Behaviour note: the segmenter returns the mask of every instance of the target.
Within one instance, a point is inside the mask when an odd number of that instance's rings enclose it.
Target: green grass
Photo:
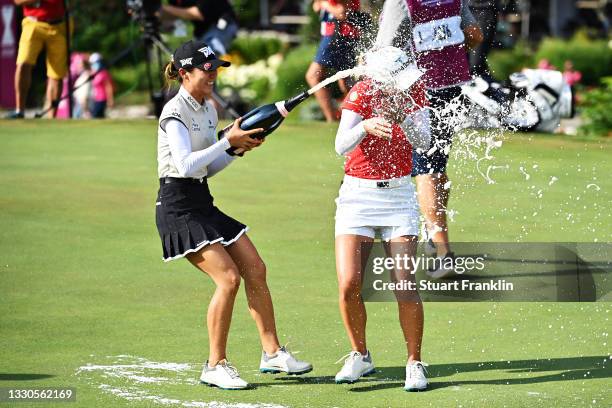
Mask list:
[[[245,379],[257,386],[245,392],[227,392],[193,384],[208,350],[203,318],[214,285],[185,261],[163,264],[154,219],[156,189],[156,124],[152,121],[120,122],[0,122],[0,248],[0,387],[76,386],[77,402],[70,407],[160,407],[150,400],[128,400],[100,390],[100,383],[123,389],[134,385],[150,394],[185,401],[271,403],[294,407],[471,406],[477,407],[570,406],[611,406],[609,351],[610,305],[606,303],[427,303],[423,359],[430,364],[431,391],[412,395],[402,391],[405,356],[394,304],[369,303],[369,345],[380,373],[355,385],[333,385],[333,376],[340,366],[332,364],[349,348],[337,308],[333,244],[334,201],[342,173],[341,162],[333,151],[334,128],[320,123],[286,124],[263,146],[210,181],[218,206],[251,227],[250,235],[267,264],[281,339],[314,363],[316,370],[302,378],[260,375],[257,371],[260,349],[256,331],[247,311],[243,292],[236,303],[228,354]],[[450,206],[455,212],[451,233],[456,241],[612,241],[610,141],[575,140],[556,136],[512,135],[495,154],[494,166],[509,166],[491,172],[496,184],[487,184],[470,161],[451,168],[454,190]],[[105,377],[98,371],[77,374],[76,369],[87,364],[116,364],[119,355],[142,357],[152,361],[192,364],[185,373],[148,372],[176,379],[166,384],[129,384],[126,379]],[[518,170],[521,166],[530,174],[529,180]],[[21,403],[20,407],[50,405]]]

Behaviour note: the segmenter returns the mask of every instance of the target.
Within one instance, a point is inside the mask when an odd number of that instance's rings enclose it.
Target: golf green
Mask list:
[[[314,371],[300,378],[259,374],[258,368],[261,350],[242,290],[235,306],[227,356],[254,389],[230,392],[199,385],[197,380],[208,349],[204,320],[207,304],[214,287],[209,279],[183,260],[163,264],[154,216],[157,189],[155,121],[95,121],[55,122],[43,121],[0,122],[0,246],[0,388],[73,387],[76,391],[76,402],[57,405],[69,407],[312,407],[452,407],[554,407],[611,406],[610,303],[427,303],[423,358],[429,365],[430,390],[420,393],[403,392],[405,353],[394,303],[368,303],[368,341],[378,372],[353,385],[335,385],[334,376],[341,366],[333,363],[350,349],[338,312],[333,240],[334,201],[342,175],[342,161],[333,151],[335,127],[318,123],[286,123],[263,145],[209,181],[217,206],[251,227],[249,234],[266,262],[281,341],[314,364]],[[489,152],[495,157],[478,162],[469,156],[485,157],[484,144],[474,142],[470,149],[458,144],[448,172],[453,180],[451,238],[456,241],[514,242],[612,242],[612,160],[611,141],[576,140],[558,135],[507,135],[502,147]],[[40,403],[20,402],[13,406],[51,406]]]

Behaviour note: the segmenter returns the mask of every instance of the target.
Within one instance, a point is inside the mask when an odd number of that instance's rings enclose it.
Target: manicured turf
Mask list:
[[[430,364],[431,390],[424,393],[403,392],[405,355],[394,304],[369,304],[369,344],[379,373],[354,385],[335,385],[332,378],[340,367],[334,364],[349,348],[337,308],[333,244],[334,200],[343,170],[333,150],[334,127],[321,124],[286,124],[261,147],[209,182],[220,208],[251,226],[250,235],[267,264],[281,340],[315,364],[315,370],[302,378],[258,374],[260,348],[255,328],[248,314],[243,292],[237,301],[229,344],[229,357],[255,389],[232,393],[195,384],[208,347],[203,315],[213,288],[211,281],[182,260],[164,265],[154,221],[156,182],[156,124],[152,121],[122,122],[0,122],[0,248],[0,387],[76,386],[78,407],[158,406],[159,398],[168,398],[170,406],[207,406],[204,402],[217,401],[220,406],[242,403],[310,407],[454,406],[521,407],[610,406],[610,303],[427,303],[423,359]],[[450,169],[455,188],[450,206],[454,211],[452,239],[466,241],[612,241],[610,141],[575,141],[564,137],[513,135],[494,153],[495,159],[480,164],[502,166],[489,171],[496,184],[488,184],[470,160]],[[176,371],[133,368],[78,370],[85,365],[143,364],[139,361],[189,363]],[[167,378],[159,383],[147,383],[154,377]],[[21,403],[22,407],[50,405]]]

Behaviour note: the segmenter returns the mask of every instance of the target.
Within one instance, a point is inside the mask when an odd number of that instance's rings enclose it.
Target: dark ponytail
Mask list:
[[[182,79],[172,61],[169,61],[165,67],[164,72],[164,76],[166,84],[167,87],[170,88],[172,84],[173,81],[177,81],[182,84]]]

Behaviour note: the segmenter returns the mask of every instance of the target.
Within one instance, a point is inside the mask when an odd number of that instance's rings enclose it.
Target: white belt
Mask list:
[[[398,178],[389,179],[383,180],[365,179],[353,177],[348,175],[345,175],[342,183],[352,187],[373,188],[383,189],[390,188],[395,188],[407,185],[411,183],[410,176],[406,176]]]

